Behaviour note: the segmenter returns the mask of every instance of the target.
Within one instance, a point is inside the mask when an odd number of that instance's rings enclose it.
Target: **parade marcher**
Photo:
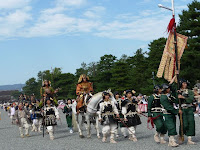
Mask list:
[[[129,139],[135,142],[137,141],[137,139],[135,135],[136,130],[136,126],[140,124],[141,124],[141,122],[140,118],[137,113],[141,113],[137,111],[137,102],[136,100],[132,98],[134,94],[133,93],[131,90],[126,90],[126,98],[122,103],[122,113],[124,117],[124,121],[126,125],[127,126],[121,125],[124,127],[128,127],[129,137]]]
[[[30,116],[32,124],[32,133],[33,131],[37,132],[36,123],[37,125],[36,116],[36,115],[34,111],[32,111]]]
[[[48,80],[44,80],[43,83],[43,85],[40,90],[40,93],[43,100],[40,102],[40,107],[44,106],[43,105],[43,101],[46,99],[51,99],[49,98],[53,99],[53,105],[58,106],[58,103],[54,95],[54,94],[58,92],[58,89],[54,90],[51,86],[51,82]]]
[[[121,111],[122,107],[121,106],[122,102],[122,98],[121,100],[119,92],[115,92],[114,95],[115,100],[116,98],[117,103],[117,107],[119,114],[120,117],[124,116],[121,114]],[[118,131],[119,124],[117,121],[117,127],[116,131],[115,135],[116,133],[116,138],[120,137],[119,136]],[[125,137],[128,135],[124,135]],[[122,131],[122,133],[123,133],[123,132]]]
[[[34,118],[33,119],[33,123],[32,128],[33,126],[33,131],[37,132],[37,131],[41,133],[42,119],[42,114],[40,106],[39,108],[40,101],[38,100],[36,100],[36,103],[33,108]]]
[[[49,98],[47,98],[46,101],[44,108],[44,124],[47,128],[47,130],[49,134],[51,140],[54,140],[54,126],[57,125],[56,119],[59,119],[59,113],[57,109],[53,104],[53,99]]]
[[[10,108],[9,111],[11,122],[12,124],[16,123],[14,121],[15,110],[15,108],[12,103]]]
[[[25,93],[23,97],[23,102],[25,103],[29,103],[30,99],[29,98]]]
[[[16,123],[19,127],[20,135],[23,139],[24,137],[23,128],[25,128],[25,134],[28,138],[29,136],[29,127],[30,129],[29,123],[29,119],[27,119],[31,117],[30,116],[29,112],[25,109],[24,110],[23,105],[21,102],[18,106],[18,110],[15,111],[15,115]]]
[[[36,104],[35,94],[33,93],[30,97],[31,103],[33,106]]]
[[[194,93],[194,97],[198,104],[197,108],[196,109],[197,116],[198,115],[200,115],[200,89],[197,88],[199,87],[194,87],[193,89]]]
[[[28,101],[24,101],[24,110],[25,108],[28,112],[29,110],[29,105]]]
[[[84,74],[83,74],[81,75],[80,75],[76,89],[76,93],[78,97],[77,98],[77,111],[84,111],[84,106],[88,105],[87,104],[87,101],[92,95],[93,89],[92,84],[93,83],[89,82],[89,77]],[[87,96],[87,100],[86,101],[83,100],[85,100],[85,96]]]
[[[177,98],[172,96],[171,93],[170,86],[167,84],[163,84],[162,87],[162,92],[163,92],[160,99],[160,102],[163,109],[163,115],[165,119],[165,121],[164,121],[166,129],[167,129],[169,138],[169,142],[168,146],[175,147],[176,147],[180,144],[177,144],[174,138],[175,135],[177,135],[176,128],[176,116],[178,113],[182,113],[182,111],[174,108],[174,103],[178,103]]]
[[[154,94],[151,95],[148,100],[148,120],[151,121],[153,116],[154,119],[153,122],[155,124],[156,128],[156,134],[155,132],[154,138],[155,142],[163,144],[167,143],[166,142],[164,139],[164,135],[166,134],[167,130],[165,126],[163,117],[162,108],[160,101],[161,94],[162,90],[160,86],[159,85],[155,85],[157,86],[154,86],[154,91],[153,89]]]
[[[182,79],[181,81],[180,79],[180,90],[178,92],[178,98],[179,98],[181,102],[181,106],[183,114],[182,113],[183,125],[183,132],[188,138],[188,144],[194,144],[196,143],[192,141],[192,136],[195,136],[195,122],[193,110],[193,105],[194,95],[193,91],[188,89],[188,82],[186,80]],[[181,143],[181,140],[178,141]],[[180,132],[181,134],[181,129]]]
[[[73,100],[69,99],[68,98],[67,103],[64,107],[64,109],[63,113],[67,114],[66,115],[66,119],[69,130],[70,128],[70,133],[73,133],[72,118],[72,101]]]
[[[33,109],[33,104],[32,106],[31,102],[29,102],[27,108],[28,113],[29,111],[30,117],[32,113],[33,114],[34,114]],[[32,121],[31,117],[28,118],[29,120],[30,126],[34,127],[33,126],[33,119]],[[33,132],[33,127],[32,130]]]
[[[24,96],[22,95],[24,94],[20,94],[20,96],[18,98],[19,103],[23,103]]]
[[[115,131],[117,127],[117,120],[115,120],[115,114],[117,118],[119,118],[119,114],[116,106],[113,101],[110,100],[110,94],[106,92],[103,92],[103,102],[100,103],[99,113],[99,120],[103,126],[102,131],[103,136],[102,141],[102,142],[106,142],[107,136],[109,132],[110,134],[110,143],[118,143],[114,140],[114,136],[116,132],[117,131]]]

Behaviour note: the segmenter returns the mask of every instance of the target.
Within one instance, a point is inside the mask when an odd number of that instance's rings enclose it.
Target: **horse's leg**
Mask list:
[[[82,128],[84,124],[87,131],[87,123],[86,125],[87,121],[85,124],[86,118],[85,116],[87,115],[84,113],[80,114],[82,115],[81,126]]]
[[[83,136],[81,128],[79,124],[79,119],[78,121],[79,114],[76,114],[76,119],[77,127],[79,132],[79,136],[80,138],[84,138],[84,136]]]
[[[91,130],[90,117],[88,113],[86,113],[86,117],[87,125],[87,135],[88,133],[87,137],[90,138],[91,138]]]
[[[95,129],[96,127],[97,136],[100,140],[101,137],[100,136],[99,124],[98,115],[96,115],[95,120],[96,118]]]

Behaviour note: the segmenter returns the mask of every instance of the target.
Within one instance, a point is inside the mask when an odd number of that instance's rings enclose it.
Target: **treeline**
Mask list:
[[[117,91],[122,92],[127,89],[134,89],[138,94],[141,93],[148,95],[152,93],[153,86],[152,73],[153,71],[156,75],[162,55],[166,42],[166,38],[161,38],[152,41],[148,46],[148,51],[144,52],[142,49],[138,49],[132,56],[122,55],[120,59],[115,56],[110,54],[103,55],[98,62],[92,62],[88,64],[83,62],[80,68],[76,69],[76,74],[68,73],[63,73],[60,68],[55,68],[51,70],[40,71],[37,78],[30,78],[27,82],[26,80],[26,85],[23,89],[24,93],[29,94],[35,93],[36,97],[39,98],[40,97],[39,90],[42,84],[42,79],[47,79],[51,81],[52,88],[62,88],[58,93],[58,99],[71,98],[75,98],[75,92],[76,86],[78,79],[81,74],[86,74],[90,77],[90,81],[94,83],[94,91],[97,92],[105,90],[109,88],[113,91]],[[181,14],[179,15],[180,19],[179,24],[177,28],[178,33],[180,33],[189,37],[188,42],[188,47],[185,51],[181,60],[181,68],[180,77],[188,80],[191,82],[191,86],[193,86],[200,76],[200,18],[200,2],[195,0],[190,4],[188,6],[189,10],[183,10]],[[155,77],[155,83],[160,84],[166,82],[165,80],[159,79]]]

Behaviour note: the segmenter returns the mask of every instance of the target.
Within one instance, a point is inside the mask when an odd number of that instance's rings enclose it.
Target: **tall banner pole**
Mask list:
[[[44,105],[45,101],[43,96],[42,94],[43,107],[43,122],[42,120],[43,124],[43,138],[44,136],[44,132],[45,128],[44,130],[45,126],[44,123],[45,125],[44,116],[44,109],[45,103]],[[43,72],[42,74],[42,89],[43,87]]]
[[[173,17],[175,15],[174,2],[174,0],[170,0],[172,1],[172,5]]]
[[[174,23],[174,42],[175,52],[176,66],[176,71],[179,72],[178,56],[178,54],[177,42],[176,27],[176,20]],[[181,135],[181,140],[184,141],[183,125],[183,121],[182,114],[180,114],[180,123],[181,133],[180,137]],[[180,89],[179,80],[179,73],[176,74],[177,78],[177,87],[178,91]],[[174,4],[174,0],[172,0],[172,5],[173,17],[175,21],[175,17]],[[178,99],[179,101],[179,109],[182,110],[181,105],[181,101],[182,100]]]

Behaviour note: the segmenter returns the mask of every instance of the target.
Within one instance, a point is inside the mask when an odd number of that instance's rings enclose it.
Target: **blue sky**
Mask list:
[[[51,69],[51,67],[61,67],[64,72],[75,73],[75,70],[80,67],[82,62],[88,63],[99,60],[99,58],[105,54],[113,54],[119,58],[123,54],[131,56],[139,48],[143,48],[145,52],[148,48],[148,44],[153,40],[167,35],[165,31],[171,17],[171,12],[163,9],[158,8],[158,4],[162,3],[163,5],[171,7],[171,0],[0,0],[0,68],[1,72],[0,77],[0,85],[23,83],[31,77],[37,77],[37,73],[44,70]],[[178,23],[178,15],[183,9],[187,9],[187,4],[192,2],[192,0],[175,0],[176,17]]]

